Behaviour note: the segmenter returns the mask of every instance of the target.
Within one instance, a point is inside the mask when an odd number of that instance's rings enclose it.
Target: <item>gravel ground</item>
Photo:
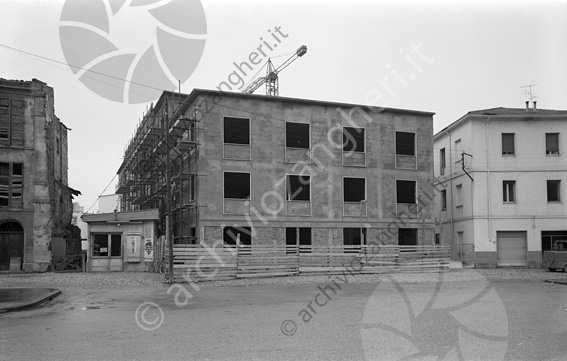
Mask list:
[[[69,273],[17,274],[0,274],[0,287],[52,287],[62,289],[76,288],[81,289],[106,289],[167,287],[165,280],[165,275],[155,273],[114,272],[110,273]],[[384,274],[355,274],[349,277],[349,283],[376,283],[391,277],[396,281],[402,283],[414,283],[437,282],[442,275],[443,282],[459,282],[485,279],[491,282],[500,282],[510,280],[528,280],[541,281],[549,279],[562,279],[567,280],[567,273],[561,272],[551,272],[541,269],[453,269],[442,274],[430,273],[397,273],[388,275]],[[273,285],[314,284],[328,282],[331,276],[325,275],[323,276],[302,276],[242,279],[223,281],[201,282],[200,287],[234,286]]]

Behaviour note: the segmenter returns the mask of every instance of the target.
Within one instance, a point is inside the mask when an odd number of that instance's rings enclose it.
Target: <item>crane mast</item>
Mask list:
[[[271,96],[279,96],[279,81],[278,74],[289,65],[298,58],[303,56],[307,51],[307,47],[304,45],[300,46],[295,53],[277,68],[275,68],[270,58],[267,63],[266,76],[255,79],[249,86],[242,90],[243,93],[251,94],[264,84],[266,84],[266,95]]]

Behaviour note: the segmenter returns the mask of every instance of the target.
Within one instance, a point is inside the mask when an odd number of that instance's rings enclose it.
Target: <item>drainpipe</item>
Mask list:
[[[452,157],[452,139],[451,135],[447,130],[443,130],[443,132],[447,134],[449,138],[449,174],[450,199],[451,215],[450,221],[451,235],[451,244],[453,244],[454,238],[454,214],[453,191],[453,175],[452,168],[453,164]]]
[[[487,206],[488,226],[488,230],[489,242],[492,242],[492,220],[491,213],[492,215],[491,208],[491,194],[490,187],[491,189],[490,176],[490,143],[488,138],[490,133],[489,128],[489,123],[491,115],[495,115],[490,113],[483,113],[488,116],[485,125],[485,130],[486,152],[486,157],[487,179],[487,183],[486,187],[487,193]]]

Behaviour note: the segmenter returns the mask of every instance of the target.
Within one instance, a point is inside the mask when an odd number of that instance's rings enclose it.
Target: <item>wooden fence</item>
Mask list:
[[[340,246],[315,247],[309,246],[237,246],[218,245],[213,249],[208,249],[198,245],[175,245],[173,250],[174,278],[175,282],[195,282],[209,280],[221,280],[241,278],[303,275],[340,274],[344,272],[363,274],[402,272],[442,272],[448,270],[450,257],[450,246],[394,246],[390,245]]]

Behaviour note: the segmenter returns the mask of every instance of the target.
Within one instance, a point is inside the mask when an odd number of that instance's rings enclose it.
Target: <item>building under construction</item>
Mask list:
[[[119,170],[117,193],[122,194],[122,211],[159,209],[161,220],[160,234],[166,235],[168,227],[174,244],[213,244],[265,246],[300,245],[316,248],[328,246],[345,247],[360,246],[373,241],[394,245],[434,245],[432,113],[343,103],[195,89],[189,95],[165,91],[143,118],[134,136],[126,147],[124,161]]]

